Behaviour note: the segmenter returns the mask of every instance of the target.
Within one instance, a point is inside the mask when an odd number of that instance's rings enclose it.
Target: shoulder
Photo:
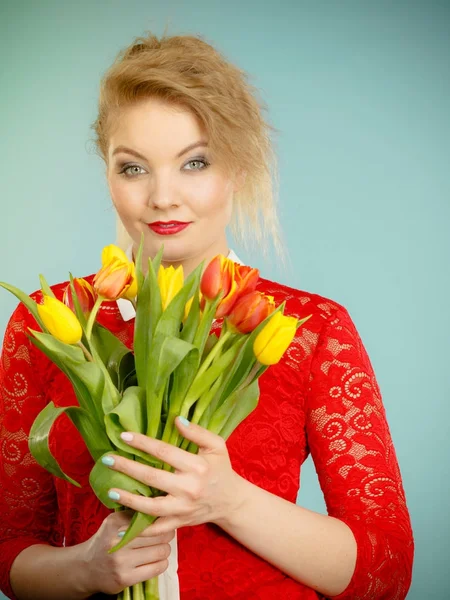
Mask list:
[[[283,314],[297,317],[301,319],[309,315],[312,315],[308,322],[308,328],[320,331],[326,323],[332,322],[334,319],[348,315],[347,309],[343,305],[336,301],[327,297],[307,291],[298,289],[276,282],[266,279],[260,278],[257,289],[266,294],[274,297],[275,303],[278,305],[283,302],[287,303]]]

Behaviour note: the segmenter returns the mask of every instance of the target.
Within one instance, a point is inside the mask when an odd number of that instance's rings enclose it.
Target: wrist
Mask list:
[[[91,568],[92,563],[89,557],[89,540],[72,547],[73,552],[72,575],[73,573],[74,582],[77,592],[81,594],[81,597],[86,598],[100,591],[96,584],[95,577],[92,575]]]
[[[219,516],[211,521],[226,531],[229,531],[239,524],[239,522],[246,510],[246,507],[252,494],[253,489],[255,486],[235,472],[233,472],[233,477],[228,487],[225,502]]]

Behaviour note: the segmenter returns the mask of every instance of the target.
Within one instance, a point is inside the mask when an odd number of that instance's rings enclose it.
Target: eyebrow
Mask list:
[[[134,150],[130,148],[121,145],[116,147],[111,156],[113,156],[121,152],[125,152],[143,160],[146,160],[146,157]],[[206,141],[198,141],[188,146],[181,151],[177,154],[176,158],[179,158],[189,151],[195,148],[208,145]]]

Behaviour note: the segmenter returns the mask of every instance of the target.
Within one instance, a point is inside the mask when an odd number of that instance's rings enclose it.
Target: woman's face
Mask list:
[[[134,242],[133,246],[135,253],[144,232],[144,257],[153,257],[164,243],[163,264],[182,264],[186,273],[191,272],[203,259],[207,261],[219,253],[226,255],[228,251],[225,229],[231,218],[233,197],[236,188],[232,180],[217,163],[210,163],[207,144],[207,134],[191,111],[153,99],[149,99],[124,110],[109,139],[107,177],[112,200],[123,223]]]

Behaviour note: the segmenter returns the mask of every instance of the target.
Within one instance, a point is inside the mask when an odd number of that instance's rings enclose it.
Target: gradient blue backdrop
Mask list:
[[[52,284],[66,279],[69,269],[81,277],[98,269],[101,246],[114,241],[114,216],[100,160],[93,154],[89,126],[95,117],[99,78],[121,48],[149,29],[160,35],[168,24],[170,33],[201,34],[251,75],[269,105],[271,122],[280,132],[277,143],[281,175],[281,219],[293,267],[286,271],[274,264],[266,266],[257,250],[253,253],[234,247],[245,261],[260,268],[264,276],[333,298],[347,307],[369,352],[382,392],[404,480],[417,543],[411,600],[442,600],[448,597],[449,533],[449,355],[450,161],[449,1],[280,1],[266,5],[258,1],[151,2],[142,0],[68,3],[48,0],[16,2],[0,5],[0,278],[30,292],[38,287],[38,273],[43,272]],[[304,470],[299,502],[313,510],[325,510],[310,460]],[[0,335],[16,303],[13,297],[0,290]]]

